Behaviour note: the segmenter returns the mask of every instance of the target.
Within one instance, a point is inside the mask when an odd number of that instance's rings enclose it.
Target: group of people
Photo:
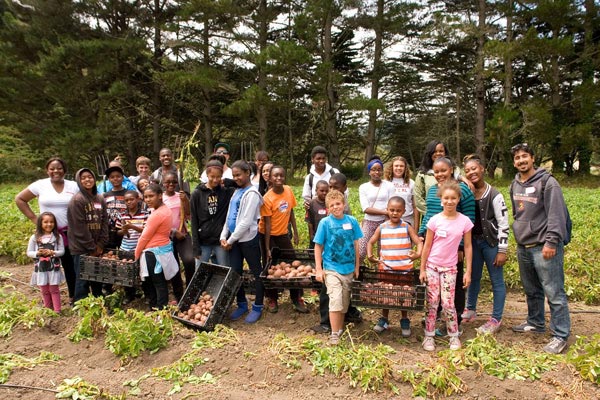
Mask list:
[[[259,273],[270,260],[273,248],[292,249],[300,243],[294,210],[298,203],[286,181],[286,169],[270,160],[266,151],[257,152],[254,163],[238,159],[229,167],[230,146],[217,142],[201,176],[201,182],[192,192],[174,163],[172,151],[163,148],[159,154],[161,166],[151,174],[150,159],[141,156],[135,164],[139,176],[126,177],[119,161],[112,161],[99,185],[92,170],[83,167],[76,173],[74,182],[64,179],[67,164],[59,158],[49,159],[46,168],[49,178],[34,182],[16,196],[17,206],[37,227],[29,242],[27,255],[36,260],[32,283],[41,287],[44,305],[60,312],[59,285],[66,279],[71,303],[91,294],[97,297],[113,289],[109,286],[80,279],[79,268],[82,255],[98,256],[109,248],[132,252],[140,263],[142,286],[151,308],[167,306],[170,284],[176,302],[182,297],[185,286],[180,271],[181,262],[188,285],[198,265],[211,260],[243,274],[244,260],[255,278],[255,299],[250,305],[243,287],[239,289],[231,320],[243,319],[248,323],[257,323],[264,311],[278,312],[278,291],[265,289]],[[492,283],[493,305],[492,315],[477,331],[492,334],[501,328],[506,292],[503,273],[508,247],[508,212],[502,194],[485,181],[485,166],[477,155],[466,156],[461,169],[449,158],[448,149],[441,141],[430,142],[413,181],[407,159],[395,156],[387,165],[376,155],[367,164],[369,180],[358,188],[363,217],[361,224],[351,215],[346,177],[327,163],[327,149],[316,145],[311,152],[311,168],[303,183],[302,198],[311,247],[315,250],[315,276],[323,285],[319,295],[320,321],[312,330],[330,334],[330,343],[337,344],[345,321],[361,321],[361,314],[350,302],[350,284],[367,260],[380,270],[396,274],[413,272],[415,260],[420,259],[420,279],[427,287],[424,350],[435,351],[435,335],[448,335],[451,350],[460,348],[461,325],[475,320],[482,273],[485,263]],[[564,351],[570,331],[569,311],[564,290],[563,249],[569,237],[568,213],[558,182],[544,169],[534,167],[534,151],[525,143],[511,148],[517,173],[511,188],[517,255],[528,306],[528,320],[512,329],[517,332],[545,332],[544,299],[548,298],[551,313],[550,328],[554,337],[543,349],[554,354]],[[301,290],[291,290],[289,295],[295,311],[308,313]],[[389,310],[383,310],[374,330],[380,334],[390,328]],[[408,313],[403,311],[400,322],[402,336],[412,335]],[[41,215],[37,216],[28,203],[37,196]],[[126,289],[126,301],[134,300],[135,289]],[[435,325],[438,320],[445,321],[445,327]]]

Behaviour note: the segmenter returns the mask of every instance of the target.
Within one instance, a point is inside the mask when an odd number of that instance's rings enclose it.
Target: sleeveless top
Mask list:
[[[404,271],[409,270],[413,268],[413,262],[410,258],[409,253],[412,248],[412,242],[408,230],[408,224],[403,221],[396,227],[391,227],[389,221],[380,225],[380,258],[382,262],[379,268],[383,270]]]

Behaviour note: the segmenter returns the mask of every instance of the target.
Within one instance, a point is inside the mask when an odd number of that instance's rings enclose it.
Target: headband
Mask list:
[[[370,171],[372,167],[376,164],[379,164],[382,168],[384,167],[383,162],[379,159],[374,159],[370,161],[367,166],[367,170]]]

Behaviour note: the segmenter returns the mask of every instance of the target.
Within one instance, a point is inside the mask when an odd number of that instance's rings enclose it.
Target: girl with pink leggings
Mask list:
[[[27,251],[27,256],[34,259],[34,270],[30,283],[39,287],[41,291],[44,307],[52,309],[59,314],[61,310],[61,303],[59,285],[65,281],[64,273],[61,268],[61,262],[60,257],[65,253],[64,243],[62,237],[58,232],[55,215],[50,212],[43,212],[38,216],[36,227],[36,232],[30,238]]]

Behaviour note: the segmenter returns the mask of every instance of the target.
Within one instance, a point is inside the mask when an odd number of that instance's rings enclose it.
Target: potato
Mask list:
[[[205,306],[209,309],[211,309],[213,305],[212,301],[207,301]]]
[[[195,320],[199,320],[202,316],[202,314],[200,313],[196,313],[194,317]]]
[[[196,313],[191,309],[190,309],[185,313],[189,316],[188,317],[194,316],[193,315]]]
[[[274,274],[275,278],[280,278],[286,273],[282,270],[276,270]]]
[[[274,275],[275,269],[273,268],[269,268],[268,271],[268,275]]]
[[[294,260],[291,264],[292,267],[297,267],[301,266],[301,262],[298,260]]]

